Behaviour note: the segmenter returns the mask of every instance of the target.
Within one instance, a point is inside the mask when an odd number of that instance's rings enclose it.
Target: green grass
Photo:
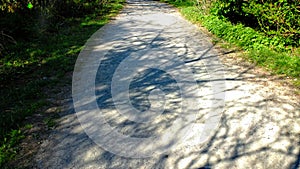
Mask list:
[[[90,36],[101,27],[107,23],[110,17],[114,16],[122,7],[125,1],[123,0],[117,0],[105,6],[100,16],[98,12],[81,18],[71,18],[66,20],[64,26],[60,27],[56,32],[45,32],[38,36],[34,36],[28,40],[18,40],[16,45],[7,46],[8,50],[5,55],[0,57],[0,134],[0,168],[4,167],[6,162],[14,157],[17,149],[17,144],[21,138],[22,132],[18,129],[27,125],[23,123],[25,117],[29,116],[35,113],[40,113],[40,108],[49,104],[46,100],[47,96],[43,93],[43,89],[56,85],[68,72],[72,71],[79,53]],[[44,121],[49,127],[55,126],[55,121],[51,118]],[[66,82],[70,84],[71,82]]]
[[[53,117],[49,117],[45,119],[44,120],[45,125],[46,124],[48,128],[53,128],[56,124],[56,122],[54,118]]]
[[[1,167],[5,167],[3,164],[8,161],[14,158],[18,150],[17,145],[18,144],[20,140],[24,138],[24,136],[21,131],[22,130],[11,130],[10,133],[9,133],[3,138],[2,143],[0,146],[0,165]]]
[[[245,50],[247,59],[255,63],[259,66],[263,67],[267,69],[275,74],[285,75],[285,76],[293,78],[293,82],[296,87],[300,88],[300,47],[297,48],[289,46],[285,46],[283,42],[277,37],[270,38],[260,33],[249,27],[246,27],[241,24],[234,25],[225,19],[221,19],[216,16],[205,13],[207,12],[202,11],[191,2],[181,1],[164,1],[171,4],[180,9],[180,11],[185,18],[194,23],[201,24],[212,33],[218,37]]]

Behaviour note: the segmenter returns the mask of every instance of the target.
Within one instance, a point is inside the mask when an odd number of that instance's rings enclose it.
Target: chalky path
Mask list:
[[[80,84],[87,87],[91,84],[98,108],[103,112],[101,116],[109,126],[119,133],[132,137],[142,139],[169,133],[166,138],[168,147],[163,141],[152,139],[141,147],[137,146],[132,147],[105,137],[108,133],[102,133],[101,126],[97,126],[90,117],[85,120],[81,118],[80,114],[76,114],[72,103],[67,104],[58,125],[48,139],[44,141],[39,152],[36,157],[36,168],[43,168],[279,168],[298,168],[300,159],[300,119],[299,100],[290,96],[285,96],[285,88],[277,86],[273,83],[240,66],[219,62],[219,51],[210,43],[210,39],[195,26],[186,21],[172,8],[165,4],[153,1],[141,1],[131,0],[118,17],[95,33],[87,43],[85,48],[81,53],[75,69],[73,80],[73,94],[78,92]],[[123,106],[124,93],[122,85],[114,84],[114,79],[120,84],[124,84],[128,81],[127,77],[113,77],[116,72],[120,74],[135,73],[128,86],[130,105],[140,112],[144,112],[152,108],[156,110],[163,109],[163,112],[149,116],[126,114],[120,113],[128,108]],[[193,110],[191,124],[178,123],[178,119],[191,115],[186,113],[190,107],[198,110]],[[138,63],[158,64],[163,70],[151,68],[137,67]],[[106,139],[107,145],[99,146],[94,133],[89,130],[97,131],[101,138]],[[82,104],[81,96],[73,95],[75,107]],[[83,81],[89,75],[95,75],[94,81]],[[192,81],[188,78],[179,79],[185,74],[192,75]],[[129,57],[134,58],[121,67],[122,63]],[[90,92],[88,88],[84,88],[81,92]],[[170,130],[174,125],[177,130]],[[182,90],[187,95],[183,97]],[[141,121],[150,123],[136,123]],[[198,106],[193,107],[193,102]],[[136,67],[140,69],[130,70]],[[187,103],[192,105],[185,107]]]

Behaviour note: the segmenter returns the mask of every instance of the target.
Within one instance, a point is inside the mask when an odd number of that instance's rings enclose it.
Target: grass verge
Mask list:
[[[293,79],[292,83],[298,88],[300,88],[300,47],[297,48],[289,46],[285,46],[277,37],[270,38],[258,32],[251,28],[243,26],[242,24],[237,24],[235,25],[224,19],[221,19],[216,16],[211,15],[206,13],[201,10],[191,1],[169,1],[165,1],[166,2],[178,8],[182,15],[191,22],[203,25],[207,29],[212,33],[218,37],[245,50],[246,54],[245,58],[255,63],[259,66],[263,67],[275,74],[281,74]]]
[[[1,112],[0,117],[0,168],[5,168],[5,164],[14,158],[18,150],[18,143],[24,136],[19,128],[26,126],[23,122],[26,117],[36,113],[41,113],[41,107],[48,105],[47,97],[43,92],[43,88],[50,88],[58,83],[68,72],[72,71],[78,55],[86,41],[93,33],[109,21],[109,18],[116,15],[123,5],[126,0],[115,0],[105,6],[101,14],[97,13],[83,18],[71,18],[65,21],[63,25],[55,32],[45,32],[40,36],[25,40],[19,40],[16,45],[8,46],[8,51],[6,55],[0,58],[0,108]],[[50,126],[54,125],[52,120],[45,119],[45,123]]]

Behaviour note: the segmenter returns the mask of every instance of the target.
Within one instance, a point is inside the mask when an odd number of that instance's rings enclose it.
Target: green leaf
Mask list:
[[[33,6],[31,2],[29,2],[27,6],[27,8],[31,9],[32,7],[33,9]]]

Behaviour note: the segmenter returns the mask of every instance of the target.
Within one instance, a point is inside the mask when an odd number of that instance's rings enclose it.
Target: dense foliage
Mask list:
[[[238,0],[216,0],[213,4],[211,11],[212,14],[229,19],[233,23],[241,23],[245,25],[253,28],[261,32],[270,37],[277,37],[287,46],[299,46],[300,42],[300,1],[298,0]]]
[[[106,12],[101,10],[104,5],[108,3],[108,0],[29,0],[31,1],[23,0],[1,0],[0,13],[0,39],[1,37],[0,46],[0,52],[4,50],[6,46],[12,43],[15,43],[17,39],[25,40],[29,38],[34,38],[44,33],[53,32],[57,32],[61,27],[66,26],[66,21],[70,18],[86,16],[88,14],[93,14],[97,11]]]

